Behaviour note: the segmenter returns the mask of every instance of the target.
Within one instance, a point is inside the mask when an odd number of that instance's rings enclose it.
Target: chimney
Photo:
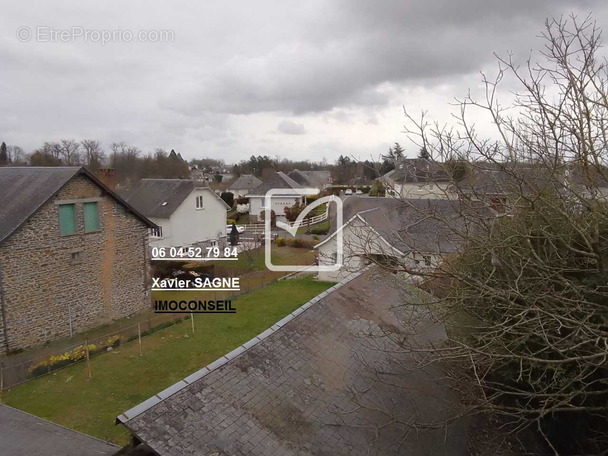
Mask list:
[[[116,186],[116,181],[115,172],[114,168],[100,168],[97,173],[97,176],[100,181],[112,190],[115,190]]]

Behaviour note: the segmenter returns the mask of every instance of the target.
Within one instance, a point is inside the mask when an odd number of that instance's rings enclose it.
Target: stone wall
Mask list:
[[[125,209],[85,176],[81,175],[71,181],[43,206],[19,229],[0,246],[0,273],[7,334],[0,334],[0,351],[10,350],[36,345],[73,334],[150,308],[150,298],[146,296],[148,263],[147,256],[147,227],[143,222]],[[75,200],[77,228],[75,234],[60,235],[57,201]],[[84,232],[83,202],[78,200],[98,197],[99,231]],[[73,252],[78,252],[79,259],[72,259]]]

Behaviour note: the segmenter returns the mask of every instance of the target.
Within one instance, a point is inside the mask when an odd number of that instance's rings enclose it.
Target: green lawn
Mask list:
[[[329,231],[331,224],[331,220],[327,220],[313,225],[302,227],[297,230],[297,234],[309,234],[311,230],[317,230],[326,232],[323,234],[325,234]]]
[[[265,263],[265,251],[263,246],[246,252],[239,252],[238,261],[230,261],[216,262],[216,267],[219,267],[222,272],[253,271],[264,271],[269,272]],[[313,250],[302,248],[296,248],[284,246],[280,247],[273,245],[271,249],[271,256],[273,264],[280,265],[309,265],[314,264],[314,260],[317,252]]]
[[[237,314],[194,315],[195,335],[191,329],[191,321],[187,320],[143,338],[143,356],[139,356],[137,341],[124,344],[122,348],[99,355],[91,360],[92,380],[88,382],[86,363],[79,363],[9,390],[3,394],[3,403],[85,433],[122,445],[128,443],[128,434],[124,426],[114,425],[115,417],[249,340],[301,305],[333,285],[304,279],[278,282],[260,290],[234,300]],[[177,293],[165,292],[164,297],[169,298]],[[187,296],[192,298],[198,294],[194,292]]]

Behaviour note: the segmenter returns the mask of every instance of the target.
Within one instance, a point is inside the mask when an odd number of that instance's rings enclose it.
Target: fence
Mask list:
[[[34,379],[60,370],[77,363],[86,363],[89,377],[94,377],[95,373],[91,369],[90,359],[103,353],[119,349],[125,344],[137,342],[140,356],[145,352],[146,336],[172,326],[181,322],[185,322],[184,329],[194,333],[195,329],[193,319],[188,326],[186,320],[205,317],[194,314],[172,314],[168,313],[156,314],[149,312],[138,317],[140,321],[110,331],[100,336],[93,336],[76,341],[60,349],[48,350],[43,348],[39,350],[40,355],[26,359],[19,355],[13,355],[0,362],[0,392],[7,389],[27,382]],[[283,277],[287,273],[263,270],[252,272],[241,276],[241,290],[236,294],[232,292],[210,292],[207,297],[215,300],[228,298],[233,299],[265,287]]]
[[[327,209],[323,214],[315,216],[310,218],[306,218],[302,220],[299,226],[304,227],[311,226],[326,220],[328,217],[328,213],[329,209]],[[295,222],[289,222],[289,224],[292,228],[294,226]]]
[[[328,219],[329,213],[329,206],[327,205],[324,213],[312,217],[308,217],[301,221],[300,226],[305,227],[317,224],[324,221]],[[253,224],[239,225],[245,227],[245,230],[243,234],[257,234],[264,233],[265,227],[265,223],[255,223]],[[289,222],[289,224],[292,228],[294,226],[295,222]]]

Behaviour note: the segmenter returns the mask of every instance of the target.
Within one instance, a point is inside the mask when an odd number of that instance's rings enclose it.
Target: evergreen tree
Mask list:
[[[9,160],[8,161],[7,147],[4,141],[0,146],[0,166],[4,166],[8,164]]]

